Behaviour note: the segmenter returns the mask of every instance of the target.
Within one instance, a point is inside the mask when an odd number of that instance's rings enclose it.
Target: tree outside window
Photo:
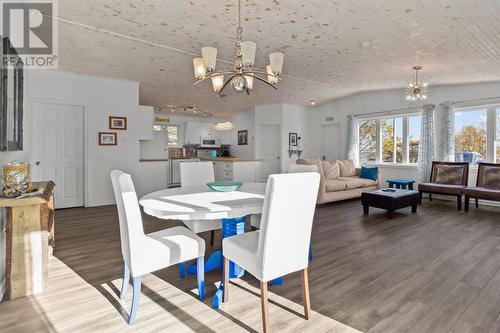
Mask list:
[[[473,164],[486,160],[487,152],[487,132],[486,128],[487,114],[487,109],[461,110],[455,112],[455,161],[461,161]]]

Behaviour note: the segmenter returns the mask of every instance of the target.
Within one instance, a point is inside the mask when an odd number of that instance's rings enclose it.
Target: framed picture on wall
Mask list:
[[[239,131],[238,132],[238,145],[248,145],[248,130],[241,130]]]
[[[126,117],[122,117],[110,116],[109,119],[109,129],[120,130],[127,130],[127,119]]]
[[[298,134],[296,133],[289,133],[289,145],[292,146],[297,146],[298,144]]]
[[[117,145],[117,135],[116,133],[108,132],[99,132],[98,135],[98,141],[99,145],[104,146],[113,146]]]

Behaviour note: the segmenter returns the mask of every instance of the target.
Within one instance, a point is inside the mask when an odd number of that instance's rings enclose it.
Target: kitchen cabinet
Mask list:
[[[260,162],[256,161],[214,161],[215,181],[230,181],[253,182],[257,182],[258,178],[258,171],[260,166]]]
[[[211,137],[218,138],[218,133],[213,127],[213,123],[209,122],[187,121],[185,128],[185,144],[200,144],[201,137]]]
[[[154,108],[151,106],[139,106],[139,140],[153,140],[153,134],[154,114]]]

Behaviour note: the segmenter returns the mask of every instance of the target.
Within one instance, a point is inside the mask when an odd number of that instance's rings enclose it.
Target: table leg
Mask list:
[[[222,219],[222,238],[244,233],[246,217],[239,217],[241,218]],[[216,250],[210,254],[205,262],[205,273],[213,270],[222,268],[222,261],[223,259],[221,250]],[[231,262],[230,265],[230,278],[242,277],[245,271],[238,266]],[[188,267],[188,275],[197,275],[197,270],[196,265],[193,264]]]

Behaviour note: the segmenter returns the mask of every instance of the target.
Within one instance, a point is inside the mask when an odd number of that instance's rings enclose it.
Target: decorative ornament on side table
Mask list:
[[[241,12],[241,0],[238,0],[238,19],[237,38],[234,56],[235,56],[233,67],[234,68],[215,72],[215,68],[217,60],[217,49],[213,47],[202,47],[202,58],[193,58],[194,76],[198,81],[193,84],[197,84],[207,79],[211,79],[214,92],[220,97],[223,91],[230,83],[234,92],[239,93],[245,92],[249,95],[253,88],[254,79],[263,83],[277,90],[276,84],[280,80],[279,76],[282,72],[284,58],[284,54],[280,52],[274,52],[269,55],[270,65],[267,65],[266,70],[254,68],[256,48],[256,43],[252,41],[242,41]],[[224,75],[230,76],[228,80],[224,81]]]
[[[31,190],[32,187],[30,171],[30,166],[28,163],[24,163],[13,161],[3,166],[3,178],[4,176],[3,194],[7,197],[15,198],[27,193]]]

